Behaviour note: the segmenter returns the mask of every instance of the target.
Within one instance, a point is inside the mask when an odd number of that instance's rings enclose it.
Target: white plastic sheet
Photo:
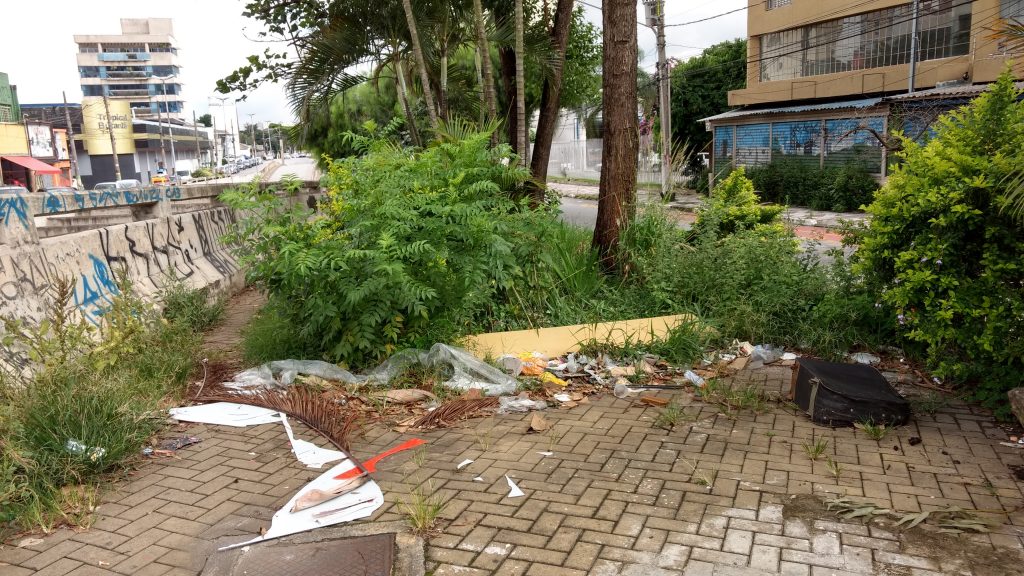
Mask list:
[[[230,549],[307,531],[317,528],[354,520],[369,516],[384,503],[383,494],[378,485],[372,480],[350,493],[298,512],[291,512],[295,500],[303,494],[313,489],[328,490],[340,482],[333,477],[354,468],[352,461],[346,460],[328,470],[300,490],[280,509],[273,516],[271,526],[266,533],[253,539],[224,547],[219,550]],[[329,513],[335,510],[341,510],[336,513]]]
[[[292,451],[295,455],[297,459],[308,467],[318,469],[327,463],[343,459],[347,457],[343,452],[319,447],[312,443],[304,440],[295,438],[293,431],[288,422],[286,415],[282,413],[280,417],[292,446]]]
[[[218,402],[209,404],[193,406],[173,408],[169,410],[171,417],[183,421],[240,427],[262,424],[275,423],[280,421],[277,411],[265,408],[227,402]]]

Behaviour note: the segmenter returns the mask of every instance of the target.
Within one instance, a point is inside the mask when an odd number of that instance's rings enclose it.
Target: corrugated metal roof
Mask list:
[[[701,122],[734,118],[755,115],[794,113],[825,110],[858,109],[871,107],[880,103],[882,99],[881,97],[814,104],[768,108],[759,108],[755,109],[741,108],[729,111],[699,120]]]
[[[959,85],[915,91],[914,93],[907,93],[892,95],[885,98],[886,101],[901,101],[947,97],[973,97],[987,90],[993,84],[965,84]],[[1024,82],[1016,82],[1017,89],[1024,89]]]

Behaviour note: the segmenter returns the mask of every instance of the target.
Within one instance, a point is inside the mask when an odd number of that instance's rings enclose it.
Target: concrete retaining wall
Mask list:
[[[48,290],[54,279],[62,277],[75,279],[74,306],[85,319],[97,325],[118,291],[115,270],[125,269],[136,291],[155,302],[161,290],[173,276],[193,287],[209,289],[214,292],[231,291],[243,286],[244,275],[231,251],[221,240],[236,218],[234,211],[219,204],[215,197],[233,184],[208,184],[175,188],[159,188],[103,194],[0,194],[0,316],[37,322],[43,317]],[[317,184],[308,182],[304,192],[294,197],[294,201],[313,205],[320,191]],[[0,348],[0,362],[24,368],[26,360],[20,353]],[[109,218],[89,215],[116,213],[132,221],[109,225]],[[95,221],[95,228],[77,232],[78,226],[89,226],[89,220]],[[37,222],[52,233],[40,235]],[[73,226],[66,225],[71,217],[80,223]]]

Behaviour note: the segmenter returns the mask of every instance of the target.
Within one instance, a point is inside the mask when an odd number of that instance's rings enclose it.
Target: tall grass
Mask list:
[[[36,326],[5,318],[5,343],[23,351],[36,360],[30,374],[6,370],[0,380],[0,537],[21,531],[87,522],[100,478],[129,464],[164,420],[158,410],[165,400],[179,397],[199,352],[198,329],[209,325],[220,314],[217,304],[208,304],[205,295],[174,286],[167,304],[170,318],[164,318],[123,283],[97,328],[73,312],[74,282],[57,280],[49,294],[45,320]]]

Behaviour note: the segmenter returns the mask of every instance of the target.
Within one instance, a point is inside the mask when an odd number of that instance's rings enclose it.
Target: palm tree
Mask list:
[[[411,45],[417,67],[419,72],[424,101],[426,106],[432,129],[436,130],[438,126],[437,110],[434,103],[430,79],[419,38],[416,22],[412,7],[411,0],[402,0],[402,4],[404,11],[411,39]]]
[[[514,0],[515,52],[516,112],[516,147],[520,157],[520,162],[525,166],[528,161],[527,125],[526,112],[524,58],[525,54],[524,33],[525,22],[524,21],[523,0]]]
[[[473,0],[474,24],[475,22],[477,49],[481,65],[482,103],[487,113],[487,120],[491,121],[497,118],[496,97],[494,89],[494,80],[490,52],[490,45],[487,38],[481,0]]]
[[[555,11],[554,21],[550,34],[554,52],[551,74],[544,81],[534,149],[531,161],[531,171],[534,181],[533,192],[537,200],[542,200],[543,186],[546,182],[551,148],[560,107],[560,99],[563,80],[563,72],[574,6],[573,0],[558,0]]]
[[[1024,21],[1016,19],[1008,19],[999,21],[994,28],[993,37],[1001,42],[1003,50],[1010,53],[1024,51]],[[1024,225],[1024,166],[1008,178],[1006,195],[1007,203],[1004,209],[1017,218]]]

